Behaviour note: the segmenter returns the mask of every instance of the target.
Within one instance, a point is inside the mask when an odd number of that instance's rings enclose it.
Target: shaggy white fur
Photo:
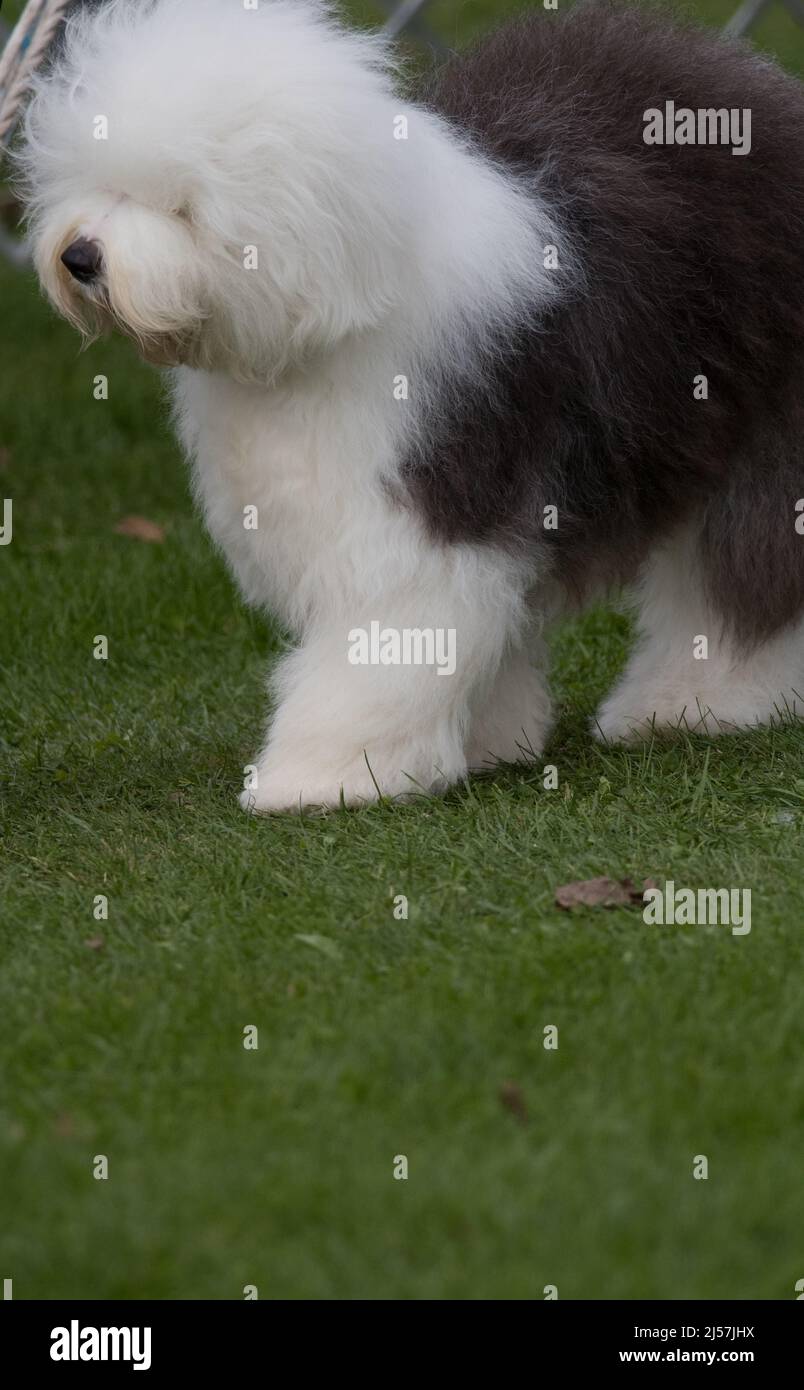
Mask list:
[[[594,731],[600,740],[635,743],[653,731],[681,730],[716,735],[801,717],[804,712],[804,623],[799,622],[753,649],[737,644],[708,600],[700,572],[700,545],[695,523],[679,529],[653,552],[636,592],[639,639],[621,679],[601,707]]]
[[[565,601],[550,572],[548,547],[437,541],[406,495],[401,472],[412,445],[426,439],[428,410],[455,389],[470,393],[521,328],[539,334],[541,314],[566,293],[588,290],[565,229],[540,193],[542,174],[498,167],[438,116],[402,101],[395,91],[392,59],[379,38],[344,30],[318,0],[262,0],[255,9],[236,0],[115,0],[72,21],[56,71],[40,81],[27,117],[21,157],[38,271],[53,304],[88,336],[110,325],[135,338],[147,360],[172,366],[174,413],[207,523],[248,601],[272,611],[295,640],[273,677],[274,714],[241,801],[257,812],[346,803],[447,787],[476,766],[539,755],[550,728],[550,702],[540,660],[541,629]],[[603,736],[621,738],[682,719],[711,731],[765,720],[802,684],[799,631],[739,660],[704,604],[694,562],[673,543],[653,555],[642,590],[644,641],[598,721]],[[394,633],[442,628],[456,634],[456,670],[447,677],[433,665],[352,664],[349,634],[375,625]],[[694,662],[690,623],[714,643],[707,662]],[[545,248],[561,247],[557,270]]]
[[[242,804],[261,812],[445,787],[479,764],[544,739],[550,702],[519,652],[527,624],[525,597],[534,569],[493,547],[435,545],[415,515],[393,498],[396,463],[439,379],[441,361],[460,361],[469,383],[485,335],[560,292],[560,276],[544,268],[543,247],[559,239],[548,212],[432,115],[402,103],[393,89],[389,56],[380,40],[339,28],[322,5],[274,0],[249,10],[235,0],[114,0],[108,8],[73,23],[56,77],[42,82],[28,115],[25,154],[37,269],[59,310],[89,334],[111,323],[136,339],[148,360],[173,364],[176,416],[207,522],[248,600],[276,614],[299,643],[280,664],[273,683],[277,707]],[[376,621],[388,629],[455,628],[457,670],[443,679],[432,666],[354,666],[347,661],[349,631]],[[92,284],[73,279],[59,258],[79,238],[102,248],[103,272]]]

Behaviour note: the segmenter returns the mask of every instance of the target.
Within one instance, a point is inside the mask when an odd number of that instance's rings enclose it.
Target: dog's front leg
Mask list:
[[[445,572],[454,582],[444,584],[439,594],[409,592],[362,606],[358,622],[333,614],[319,622],[300,647],[282,659],[273,681],[276,709],[265,746],[246,781],[241,803],[246,810],[267,813],[312,806],[335,807],[443,790],[467,775],[465,747],[471,709],[481,691],[491,688],[502,659],[522,621],[521,591],[503,565],[496,574],[486,555],[482,566],[452,564]]]

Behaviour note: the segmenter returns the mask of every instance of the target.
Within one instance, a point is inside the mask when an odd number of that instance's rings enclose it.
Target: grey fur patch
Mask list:
[[[545,313],[535,306],[521,333],[504,336],[471,393],[449,376],[401,470],[409,498],[438,539],[548,548],[561,582],[580,591],[589,578],[631,579],[651,545],[693,513],[702,516],[702,565],[710,593],[725,623],[745,644],[759,641],[794,619],[804,607],[804,537],[796,534],[794,504],[804,493],[801,458],[804,405],[804,97],[801,86],[747,46],[626,4],[592,3],[564,13],[527,14],[429,76],[418,96],[520,177],[530,170],[571,237],[585,270],[585,287]],[[643,114],[669,100],[690,108],[751,108],[752,151],[736,158],[726,145],[652,146],[643,142]],[[559,507],[558,530],[543,530],[543,507]],[[693,377],[708,378],[708,400],[693,399]]]

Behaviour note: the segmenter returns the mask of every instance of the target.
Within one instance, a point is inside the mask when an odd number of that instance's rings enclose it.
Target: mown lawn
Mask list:
[[[14,1298],[240,1298],[249,1284],[264,1298],[542,1298],[549,1284],[564,1298],[792,1298],[803,1275],[804,1056],[801,1046],[801,978],[804,961],[803,733],[792,727],[716,742],[693,738],[632,753],[602,749],[587,736],[588,719],[627,652],[627,620],[602,610],[562,630],[554,644],[561,721],[544,762],[558,767],[559,788],[544,790],[541,767],[477,780],[442,801],[308,818],[247,819],[235,797],[262,730],[264,670],[281,637],[243,607],[192,509],[183,465],[168,430],[159,379],[120,341],[85,352],[39,300],[31,279],[0,267],[0,497],[14,498],[14,541],[0,549],[0,912],[3,1078],[0,1096],[0,1278],[13,1278]],[[559,910],[555,886],[600,874],[752,889],[753,931],[737,938],[724,927],[647,927],[638,908]],[[161,545],[115,533],[118,520],[135,512],[165,527]],[[468,30],[497,7],[442,3],[432,13]],[[92,399],[97,374],[109,376],[109,401]],[[708,1156],[708,1180],[693,1179],[695,1156]],[[108,661],[92,657],[97,635],[108,636]],[[96,1155],[108,1157],[108,1180],[93,1178]],[[393,1178],[397,1155],[408,1158],[408,1181]],[[108,921],[92,915],[97,896],[108,898]],[[408,898],[408,920],[394,917],[396,895]],[[547,1026],[558,1027],[558,1050],[544,1049]],[[258,1049],[242,1046],[249,1025],[258,1027]]]

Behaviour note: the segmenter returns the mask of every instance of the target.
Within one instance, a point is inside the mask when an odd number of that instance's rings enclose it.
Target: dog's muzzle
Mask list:
[[[84,238],[79,238],[70,244],[61,255],[62,262],[74,279],[84,284],[93,283],[99,275],[102,265],[102,252],[99,244]]]

